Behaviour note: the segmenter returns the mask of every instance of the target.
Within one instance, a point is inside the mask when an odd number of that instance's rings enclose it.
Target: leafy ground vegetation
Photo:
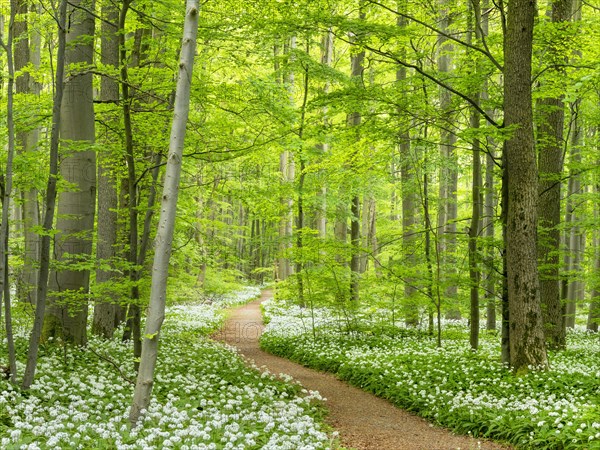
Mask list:
[[[261,339],[261,346],[269,352],[289,358],[310,367],[331,372],[339,377],[433,421],[461,433],[507,441],[519,448],[534,449],[600,449],[600,342],[597,335],[576,330],[568,335],[568,351],[551,354],[551,368],[547,371],[532,370],[524,376],[516,376],[499,362],[499,336],[488,333],[482,340],[480,349],[476,354],[469,349],[467,322],[454,321],[444,323],[442,348],[437,348],[435,340],[419,329],[406,329],[396,323],[393,327],[378,314],[343,314],[331,309],[308,309],[286,306],[279,301],[271,301],[264,306],[265,318],[269,323]]]
[[[37,380],[29,391],[23,392],[0,380],[0,449],[47,449],[62,448],[135,449],[167,448],[190,449],[309,449],[330,447],[330,440],[321,422],[322,410],[319,393],[302,391],[298,386],[248,367],[232,349],[208,340],[206,335],[217,328],[223,321],[225,307],[247,301],[259,293],[258,289],[248,289],[233,295],[220,297],[211,304],[190,304],[170,307],[164,329],[152,403],[140,425],[130,431],[127,416],[134,386],[127,380],[135,380],[129,342],[125,344],[116,338],[108,342],[92,337],[87,349],[75,350],[53,345],[42,348]],[[19,331],[17,342],[22,358],[26,348],[26,334],[24,328]]]

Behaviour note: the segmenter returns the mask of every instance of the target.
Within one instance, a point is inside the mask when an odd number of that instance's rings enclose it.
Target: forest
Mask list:
[[[600,449],[600,5],[591,0],[254,0],[243,2],[231,0],[0,0],[0,301],[0,449],[101,448],[255,449],[370,448]],[[435,444],[429,431],[403,442],[414,424],[408,418],[397,436],[379,435],[385,424],[350,430],[338,415],[338,400],[304,383],[302,376],[280,372],[266,353],[323,372],[428,420],[442,436]]]

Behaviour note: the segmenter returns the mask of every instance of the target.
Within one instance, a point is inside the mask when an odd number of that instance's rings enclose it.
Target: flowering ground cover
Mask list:
[[[295,449],[329,448],[331,443],[321,421],[323,411],[318,393],[302,391],[298,386],[247,367],[234,350],[206,339],[207,333],[214,331],[223,321],[223,307],[249,300],[260,292],[255,289],[220,299],[211,304],[176,306],[170,308],[162,335],[159,360],[151,405],[140,424],[135,429],[129,430],[127,416],[132,396],[133,387],[128,380],[135,380],[130,344],[122,344],[119,339],[105,341],[91,337],[87,350],[64,349],[60,346],[44,346],[41,351],[37,380],[29,391],[23,392],[0,380],[0,449],[17,449],[94,448],[99,449],[256,449],[260,448]],[[21,358],[25,350],[25,332],[20,332],[17,341]]]
[[[519,448],[548,449],[600,449],[600,342],[597,335],[575,330],[568,335],[568,351],[550,354],[551,368],[547,371],[533,370],[522,376],[516,376],[499,362],[499,336],[484,333],[480,349],[476,354],[469,350],[467,323],[453,322],[445,323],[443,348],[436,348],[435,341],[424,332],[383,323],[383,315],[370,312],[343,315],[327,309],[312,310],[285,306],[277,302],[269,302],[264,307],[265,318],[269,323],[261,339],[261,346],[269,352],[286,357],[311,367],[332,372],[339,377],[433,421],[461,433],[507,441]]]

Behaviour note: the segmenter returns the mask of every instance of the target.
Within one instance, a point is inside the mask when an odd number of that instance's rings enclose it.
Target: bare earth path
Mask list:
[[[232,310],[222,331],[214,337],[238,348],[241,354],[247,358],[253,360],[258,367],[264,366],[274,374],[285,373],[297,380],[307,389],[319,391],[321,395],[327,399],[326,406],[329,411],[328,421],[332,427],[338,431],[343,445],[354,449],[402,450],[497,449],[505,449],[509,448],[493,442],[481,441],[479,445],[477,439],[453,435],[450,431],[432,426],[425,420],[395,407],[387,401],[349,385],[330,374],[316,371],[260,350],[258,340],[263,328],[260,303],[273,295],[270,291],[265,291],[260,299],[239,308]]]

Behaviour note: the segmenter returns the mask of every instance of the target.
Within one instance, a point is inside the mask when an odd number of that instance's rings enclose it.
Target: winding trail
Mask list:
[[[265,367],[273,374],[285,373],[297,380],[307,389],[319,391],[321,395],[327,399],[326,406],[329,411],[327,421],[335,430],[339,431],[342,445],[355,449],[392,450],[448,450],[452,449],[471,450],[482,449],[489,450],[510,449],[497,443],[456,435],[445,429],[437,427],[417,416],[397,408],[387,401],[350,385],[327,373],[316,371],[282,358],[272,355],[261,350],[258,341],[264,327],[260,309],[260,303],[272,297],[271,291],[263,291],[261,298],[239,308],[231,310],[222,330],[212,337],[236,347],[243,356],[253,361],[259,367]]]

